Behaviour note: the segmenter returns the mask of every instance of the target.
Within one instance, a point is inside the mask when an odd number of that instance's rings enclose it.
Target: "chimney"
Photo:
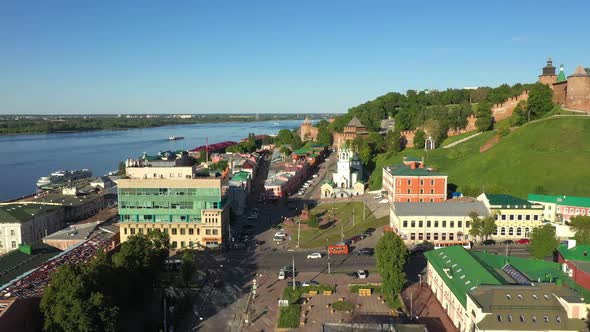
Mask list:
[[[416,163],[414,162],[413,161],[410,165],[410,166],[413,171],[416,167]]]
[[[418,163],[418,167],[422,169],[424,168],[424,164],[422,163]]]

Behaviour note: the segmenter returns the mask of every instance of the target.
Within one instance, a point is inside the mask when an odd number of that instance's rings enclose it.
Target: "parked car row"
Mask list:
[[[530,242],[530,240],[526,238],[523,238],[515,241],[508,239],[501,242],[501,243],[506,245],[513,244],[529,244]],[[480,244],[484,246],[492,245],[496,245],[496,241],[492,239],[487,239],[483,241]]]
[[[349,246],[357,242],[366,238],[370,237],[375,230],[374,228],[367,228],[366,231],[361,234],[351,237],[351,238],[337,244],[340,245],[347,245]]]
[[[366,279],[368,276],[368,272],[364,270],[358,270],[358,271],[345,274],[349,277],[355,279]]]

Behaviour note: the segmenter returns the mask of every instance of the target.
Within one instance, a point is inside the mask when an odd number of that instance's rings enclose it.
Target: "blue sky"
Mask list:
[[[170,113],[275,112],[292,113],[345,112],[348,108],[390,91],[472,86],[495,86],[502,83],[533,82],[548,56],[553,56],[556,65],[563,63],[569,75],[579,63],[590,67],[587,18],[590,1],[536,1],[531,0],[471,1],[103,1],[22,1],[4,2],[0,7],[0,113]]]

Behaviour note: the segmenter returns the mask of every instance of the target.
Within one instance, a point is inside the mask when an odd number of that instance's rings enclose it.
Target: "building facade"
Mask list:
[[[202,249],[206,247],[217,248],[223,243],[229,219],[229,202],[222,194],[222,188],[221,179],[195,179],[119,179],[118,190],[121,242],[125,241],[131,236],[137,234],[145,234],[151,230],[159,230],[169,234],[172,249],[187,248]]]
[[[390,227],[408,244],[420,243],[426,241],[437,243],[441,242],[471,240],[469,233],[472,220],[469,215],[474,212],[483,217],[488,216],[489,212],[483,203],[478,201],[472,202],[461,202],[445,201],[447,202],[423,203],[393,202],[390,206]]]
[[[363,167],[362,163],[358,157],[358,154],[349,147],[347,141],[338,149],[338,159],[336,172],[332,174],[332,180],[324,183],[321,187],[321,198],[330,198],[339,197],[341,198],[354,196],[363,194],[365,187]]]
[[[575,239],[568,239],[566,244],[560,244],[557,250],[557,260],[560,265],[561,263],[562,271],[565,273],[577,284],[590,291],[590,245],[577,245]]]
[[[343,129],[343,133],[333,133],[333,146],[338,147],[342,146],[346,141],[352,141],[356,138],[359,137],[363,138],[368,136],[369,133],[366,128],[355,115],[351,120]]]
[[[582,197],[559,195],[547,195],[529,194],[528,199],[529,201],[543,205],[544,209],[543,216],[545,220],[552,222],[559,222],[557,223],[569,222],[572,217],[579,216],[590,216],[590,198],[586,197]]]
[[[313,141],[317,141],[318,129],[319,128],[313,127],[311,120],[306,116],[305,119],[302,124],[298,130],[298,133],[302,141],[307,141],[311,140]]]
[[[431,169],[425,168],[424,161],[414,158],[404,157],[403,164],[383,167],[382,190],[387,192],[387,197],[390,202],[441,202],[447,200],[447,175],[435,171]]]
[[[539,227],[543,225],[543,213],[544,209],[543,205],[530,202],[510,195],[500,194],[488,194],[484,193],[476,198],[485,204],[486,208],[495,216],[497,229],[493,234],[493,238],[508,239],[517,239],[530,237],[534,228]]]

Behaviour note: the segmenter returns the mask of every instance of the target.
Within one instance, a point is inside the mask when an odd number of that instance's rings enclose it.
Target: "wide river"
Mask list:
[[[281,128],[294,129],[301,124],[302,120],[288,120],[277,123],[270,121],[183,125],[113,131],[97,131],[87,132],[32,135],[0,136],[0,150],[2,154],[0,161],[0,201],[18,197],[34,193],[37,179],[54,171],[62,169],[78,169],[87,168],[93,170],[93,175],[98,176],[117,169],[119,162],[130,157],[137,158],[145,152],[152,154],[166,150],[191,149],[205,144],[207,137],[209,144],[224,141],[238,141],[252,132],[256,134],[276,134]],[[166,140],[171,136],[184,136],[184,140],[170,141]]]

